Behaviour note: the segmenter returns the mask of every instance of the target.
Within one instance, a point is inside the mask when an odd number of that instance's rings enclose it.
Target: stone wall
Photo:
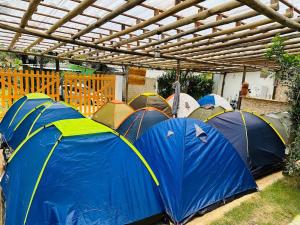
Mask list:
[[[243,110],[248,110],[253,111],[260,114],[264,114],[274,112],[280,112],[287,111],[289,107],[288,103],[284,101],[272,100],[263,99],[248,97],[242,97],[241,108]]]

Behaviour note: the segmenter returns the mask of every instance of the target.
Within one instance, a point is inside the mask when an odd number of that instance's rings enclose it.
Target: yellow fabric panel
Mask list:
[[[26,94],[27,99],[49,99],[47,98],[51,99],[50,98],[48,95],[41,93],[29,93],[31,94]]]
[[[132,108],[126,104],[121,103],[115,104],[110,102],[101,107],[93,116],[92,119],[98,122],[106,125],[114,129],[118,127],[121,122],[130,114],[135,111]]]
[[[73,136],[83,135],[101,133],[107,132],[116,133],[115,131],[108,127],[92,120],[87,118],[80,118],[78,119],[71,119],[61,120],[53,122],[53,125],[57,127],[60,131],[64,137]]]

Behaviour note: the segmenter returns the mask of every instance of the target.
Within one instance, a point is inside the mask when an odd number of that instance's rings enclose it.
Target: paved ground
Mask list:
[[[223,217],[225,213],[240,205],[243,202],[252,198],[259,193],[256,193],[258,192],[244,196],[229,203],[216,209],[215,210],[204,215],[200,217],[197,217],[188,223],[188,225],[208,225],[212,223],[214,221]],[[272,184],[283,177],[282,172],[278,172],[258,180],[257,184],[260,190],[262,190],[268,186]],[[294,225],[300,225],[300,223],[298,224],[291,224]]]

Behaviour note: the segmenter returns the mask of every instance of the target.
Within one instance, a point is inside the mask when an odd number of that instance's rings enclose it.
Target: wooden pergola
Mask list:
[[[169,69],[178,68],[196,71],[231,72],[246,70],[259,70],[264,67],[276,68],[276,63],[266,60],[264,55],[274,36],[279,34],[286,39],[286,51],[292,54],[300,52],[300,1],[283,0],[159,0],[33,0],[0,0],[0,51],[14,52],[22,54],[41,56],[61,60],[74,60],[90,62],[99,62],[105,64],[134,66],[159,69]]]

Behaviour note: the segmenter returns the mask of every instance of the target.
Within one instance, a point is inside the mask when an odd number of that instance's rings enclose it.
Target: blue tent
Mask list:
[[[182,223],[199,211],[203,212],[221,203],[227,199],[251,192],[256,190],[257,186],[249,170],[231,144],[224,136],[211,126],[199,120],[182,118],[183,119],[171,119],[160,123],[152,127],[146,132],[135,142],[135,146],[139,149],[157,176],[160,183],[159,188],[166,212],[175,223]]]
[[[252,112],[242,111],[233,111],[231,112],[223,112],[209,118],[207,122],[208,123],[216,128],[231,142],[251,171],[254,177],[258,178],[282,168],[283,162],[285,155],[285,143],[284,139],[272,124],[267,119]]]
[[[147,107],[138,110],[129,115],[120,125],[117,129],[117,131],[128,139],[132,143],[141,135],[148,129],[154,125],[162,121],[169,119],[169,117],[163,112],[153,107]]]
[[[158,180],[148,164],[140,153],[126,139],[107,127],[86,118],[55,121],[52,125],[41,128],[37,132],[33,133],[18,147],[9,160],[1,185],[3,189],[5,204],[5,225],[36,224],[100,224],[121,225],[143,220],[158,214],[162,212],[161,203],[157,189]]]
[[[14,103],[9,109],[6,113],[2,120],[0,124],[0,132],[2,135],[2,139],[5,139],[4,140],[10,136],[14,129],[17,125],[23,118],[24,116],[36,107],[46,102],[50,102],[53,101],[50,97],[44,94],[38,93],[31,93],[33,94],[28,94],[24,96]]]
[[[38,106],[31,112],[24,117],[22,121],[18,124],[9,138],[7,138],[7,144],[12,150],[16,149],[19,144],[30,134],[35,131],[39,128],[48,124],[55,121],[59,120],[68,119],[83,118],[84,116],[75,109],[63,103],[55,102],[48,102]]]
[[[210,106],[216,107],[220,106],[225,109],[228,110],[232,110],[232,108],[229,102],[224,98],[218,95],[214,94],[209,94],[199,99],[198,102],[201,107],[212,107]]]

